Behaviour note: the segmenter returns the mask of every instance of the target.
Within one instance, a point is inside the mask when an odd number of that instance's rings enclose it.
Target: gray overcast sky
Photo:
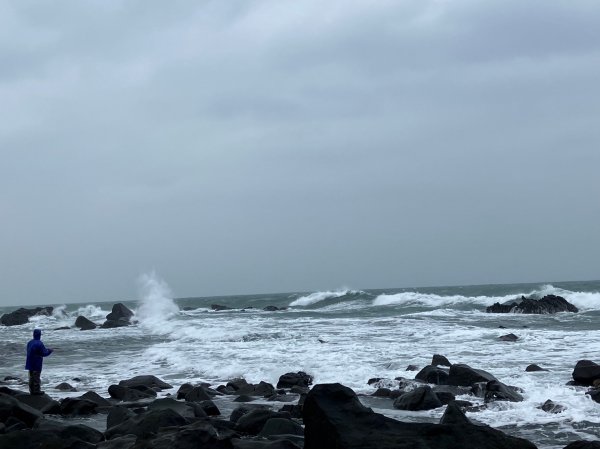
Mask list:
[[[19,0],[0,2],[0,305],[135,299],[137,276],[154,268],[178,297],[327,289],[597,279],[600,246],[600,4],[597,0],[317,1],[116,1],[38,2]]]

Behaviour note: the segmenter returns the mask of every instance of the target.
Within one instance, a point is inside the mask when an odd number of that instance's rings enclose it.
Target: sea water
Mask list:
[[[532,441],[541,448],[560,448],[577,439],[600,440],[600,405],[586,395],[587,388],[568,386],[576,361],[589,359],[600,363],[600,281],[542,284],[526,284],[371,290],[363,291],[346,289],[316,292],[173,299],[167,284],[152,274],[139,279],[140,294],[138,300],[123,302],[135,312],[135,324],[129,327],[83,331],[77,329],[55,330],[65,326],[73,326],[76,316],[82,315],[98,323],[103,322],[113,303],[56,305],[52,317],[34,317],[25,325],[0,328],[0,379],[10,375],[26,378],[24,368],[24,347],[35,327],[43,329],[43,342],[56,351],[44,361],[43,381],[45,390],[56,398],[74,394],[57,392],[51,387],[66,381],[81,391],[93,390],[106,397],[108,385],[139,374],[153,374],[176,386],[186,382],[207,382],[216,386],[238,376],[256,384],[262,380],[274,384],[286,372],[304,371],[312,375],[315,383],[340,382],[360,394],[369,395],[376,390],[366,382],[371,378],[414,378],[415,372],[405,370],[408,365],[427,366],[433,354],[443,354],[453,363],[463,363],[489,372],[506,384],[523,388],[524,402],[494,402],[482,411],[467,413],[470,418]],[[525,296],[541,297],[547,294],[561,295],[578,307],[580,312],[549,315],[486,314],[486,306]],[[444,408],[423,412],[394,411],[391,400],[363,396],[361,400],[376,411],[399,420],[437,422]],[[567,407],[561,414],[548,414],[538,407],[548,399]],[[513,332],[520,338],[515,342],[500,341],[499,336]],[[534,362],[548,371],[526,372],[525,368]],[[231,310],[213,311],[211,304],[227,305]],[[481,405],[481,400],[472,396],[458,397]],[[286,309],[272,312],[262,310],[269,305]],[[0,308],[0,314],[12,311],[17,307]]]

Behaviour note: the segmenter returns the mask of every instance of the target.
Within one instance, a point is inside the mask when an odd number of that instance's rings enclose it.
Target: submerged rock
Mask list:
[[[546,369],[542,368],[536,364],[531,364],[526,367],[525,371],[528,372],[549,371]]]
[[[512,333],[498,337],[501,341],[514,342],[518,340],[519,338],[519,337]]]
[[[570,303],[565,298],[554,295],[547,295],[540,299],[527,298],[523,296],[518,300],[503,304],[496,303],[486,308],[486,313],[511,313],[534,314],[552,314],[562,312],[578,312],[577,307]]]
[[[548,413],[556,414],[561,413],[567,409],[563,406],[555,403],[549,399],[540,406],[538,408]]]

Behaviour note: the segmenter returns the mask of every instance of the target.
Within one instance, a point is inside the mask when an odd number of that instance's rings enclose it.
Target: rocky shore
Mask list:
[[[434,355],[431,364],[421,369],[412,380],[401,377],[393,379],[372,378],[366,382],[376,389],[372,396],[390,401],[394,408],[402,410],[424,410],[446,407],[439,423],[402,422],[382,415],[365,406],[369,396],[359,396],[351,389],[338,383],[312,385],[313,377],[305,372],[284,373],[275,386],[265,381],[254,385],[243,379],[234,379],[222,385],[196,384],[172,385],[152,375],[139,376],[108,386],[105,392],[90,391],[56,400],[48,394],[34,396],[14,387],[17,379],[6,379],[0,386],[0,448],[5,449],[163,449],[292,449],[296,448],[315,449],[469,448],[528,449],[536,447],[533,443],[476,422],[477,412],[493,401],[521,401],[523,391],[518,387],[503,384],[489,372],[460,363],[452,364],[443,355]],[[592,387],[588,392],[593,400],[599,401],[600,365],[583,359],[573,368],[573,385]],[[564,449],[598,449],[598,442],[574,441]],[[538,407],[549,413],[561,413],[565,408],[550,399]],[[66,382],[54,387],[54,391],[71,392],[75,389]],[[475,406],[463,397],[484,398],[483,405]],[[96,426],[87,425],[93,417]]]

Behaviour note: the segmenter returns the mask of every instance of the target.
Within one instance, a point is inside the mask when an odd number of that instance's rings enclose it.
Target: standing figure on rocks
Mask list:
[[[43,357],[50,355],[54,349],[46,348],[41,339],[41,330],[36,328],[33,332],[33,339],[28,342],[27,347],[27,355],[25,369],[29,371],[29,390],[31,395],[41,395],[45,393],[40,390],[41,386],[41,378],[40,380],[43,362]]]

